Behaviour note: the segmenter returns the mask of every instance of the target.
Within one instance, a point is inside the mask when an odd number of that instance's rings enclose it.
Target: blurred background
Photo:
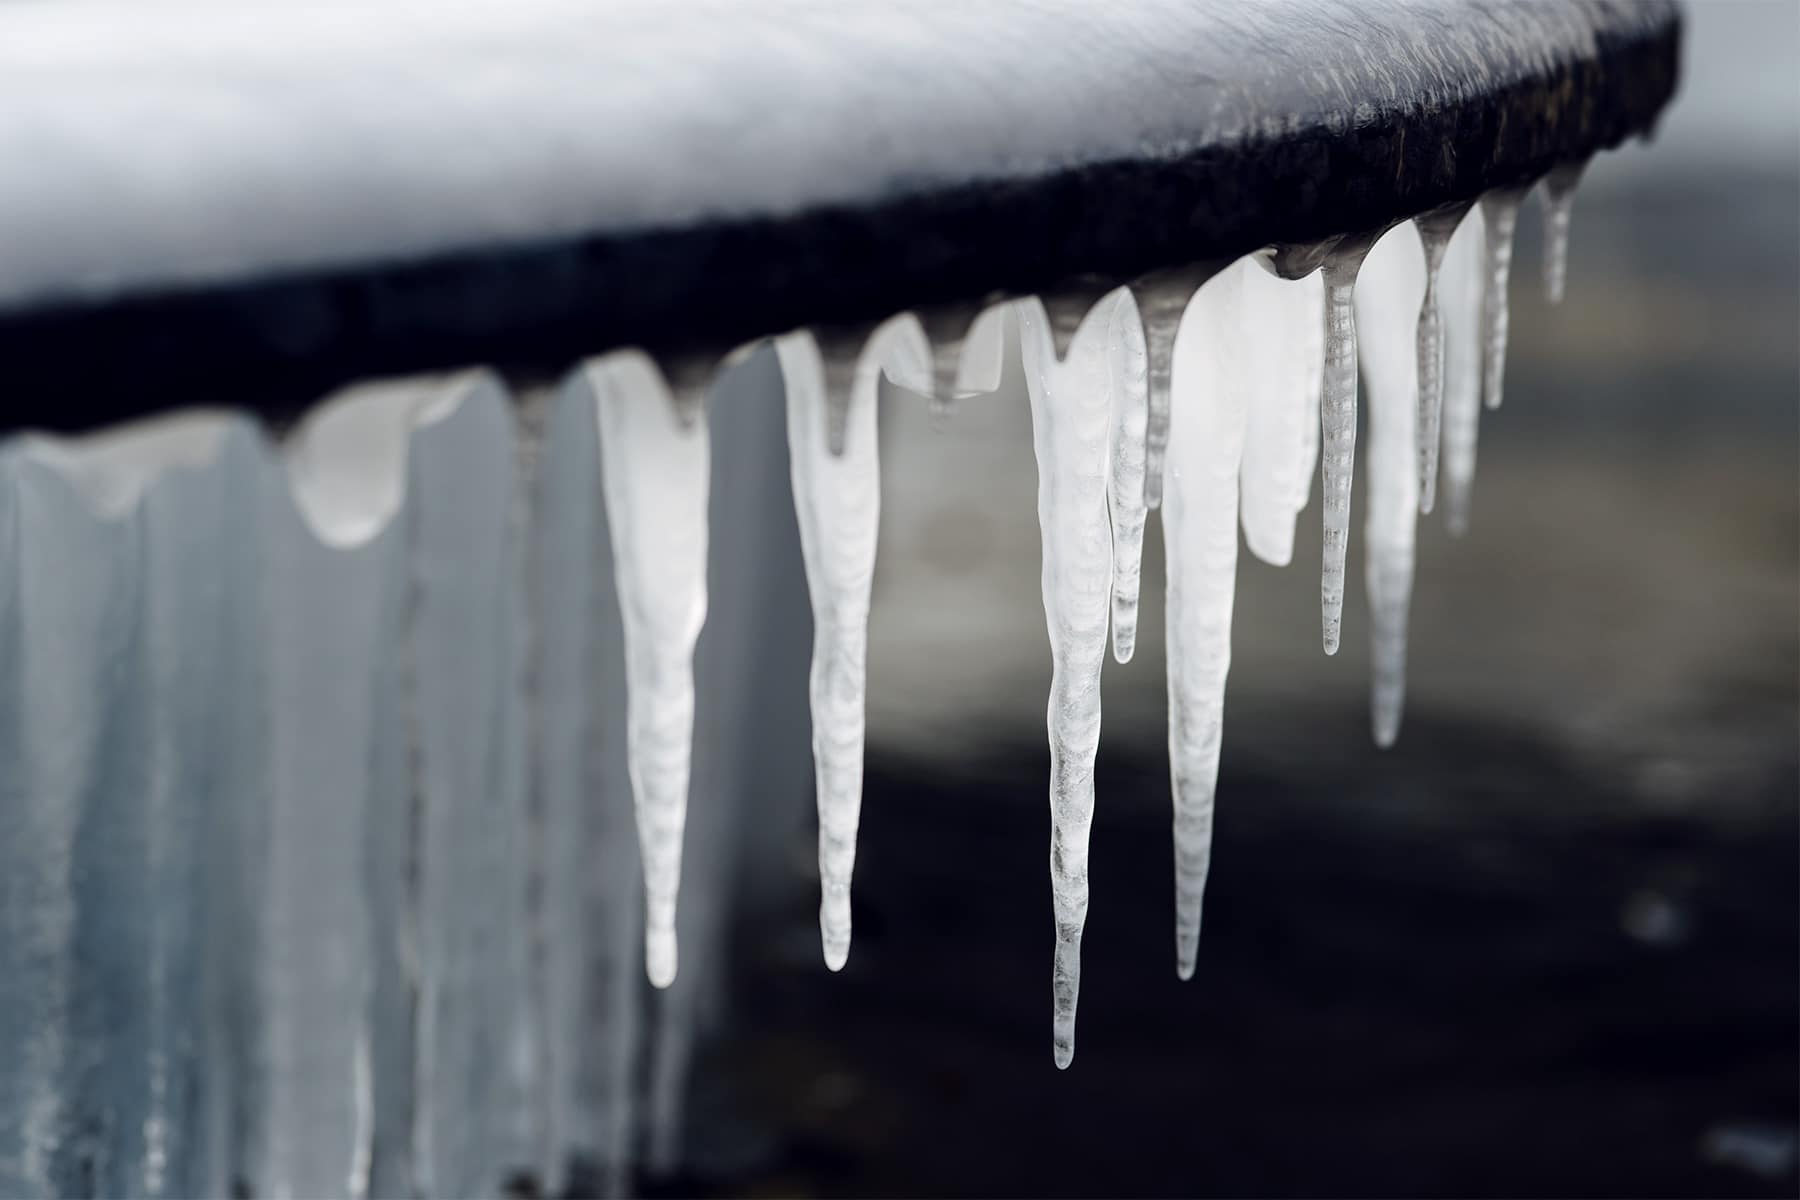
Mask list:
[[[869,660],[869,762],[855,885],[855,947],[841,977],[819,969],[814,893],[804,886],[745,917],[734,946],[730,1013],[698,1063],[686,1129],[688,1167],[650,1189],[738,1194],[1378,1194],[1793,1195],[1800,1092],[1800,711],[1800,9],[1782,2],[1691,4],[1683,88],[1653,141],[1599,156],[1577,195],[1567,300],[1550,308],[1539,285],[1540,209],[1529,203],[1517,237],[1506,406],[1483,417],[1471,530],[1452,540],[1437,517],[1421,521],[1405,726],[1392,751],[1369,740],[1359,478],[1343,651],[1326,659],[1317,646],[1317,484],[1289,569],[1241,555],[1215,847],[1198,976],[1175,980],[1158,523],[1147,534],[1143,634],[1132,664],[1107,663],[1077,1060],[1066,1074],[1050,1067],[1045,702],[1051,668],[1042,620],[1030,415],[1021,396],[964,406],[941,433],[918,404],[884,407],[884,507]],[[788,844],[796,882],[812,872],[812,832],[801,824]],[[804,667],[770,685],[804,697]]]

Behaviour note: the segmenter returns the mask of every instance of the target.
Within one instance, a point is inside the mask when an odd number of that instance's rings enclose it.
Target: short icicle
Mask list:
[[[814,620],[814,636],[809,689],[819,825],[820,925],[824,958],[829,970],[841,970],[847,961],[851,936],[850,892],[860,811],[864,753],[867,626],[880,508],[877,407],[881,371],[906,388],[930,390],[930,351],[918,320],[908,315],[894,318],[874,330],[845,379],[828,370],[814,335],[804,331],[777,338],[774,346],[784,374],[792,488]],[[836,450],[830,444],[831,429],[842,436]]]
[[[1546,298],[1550,304],[1561,304],[1565,290],[1572,209],[1575,190],[1587,162],[1582,161],[1559,165],[1550,172],[1543,184],[1544,249],[1543,254],[1543,285]]]
[[[1402,719],[1406,684],[1407,627],[1414,572],[1419,480],[1415,460],[1420,364],[1414,335],[1417,316],[1428,289],[1428,252],[1412,228],[1397,226],[1376,243],[1363,265],[1355,297],[1363,371],[1368,381],[1370,416],[1365,554],[1365,579],[1370,608],[1372,736],[1378,747],[1390,747],[1397,738]]]
[[[589,362],[585,367],[596,398],[605,501],[612,541],[626,656],[628,761],[642,855],[646,898],[646,971],[653,986],[667,988],[678,970],[675,921],[690,771],[694,713],[693,650],[705,618],[710,452],[703,391],[693,384],[674,396],[654,363],[639,351],[620,351]]]
[[[1146,433],[1145,500],[1148,509],[1160,508],[1164,486],[1164,461],[1169,434],[1171,362],[1178,327],[1189,300],[1208,275],[1207,268],[1185,268],[1162,273],[1133,288],[1144,331],[1148,368],[1148,409]]]
[[[1142,550],[1147,513],[1144,488],[1148,394],[1148,360],[1141,317],[1131,291],[1122,288],[1101,304],[1112,304],[1108,345],[1108,364],[1113,421],[1112,454],[1109,475],[1109,501],[1113,536],[1112,639],[1114,659],[1123,665],[1133,658],[1138,625]]]
[[[1508,295],[1514,236],[1520,207],[1529,190],[1528,186],[1497,189],[1484,195],[1480,202],[1486,231],[1485,246],[1483,309],[1483,372],[1482,393],[1484,406],[1491,410],[1501,406],[1509,322]]]
[[[1417,377],[1416,450],[1419,512],[1430,514],[1435,505],[1442,414],[1444,358],[1442,305],[1439,294],[1439,279],[1443,260],[1452,237],[1472,206],[1465,203],[1441,207],[1413,220],[1422,245],[1425,271],[1424,295],[1419,309],[1416,337],[1416,371]]]
[[[1033,423],[1033,440],[1039,475],[1038,504],[1042,545],[1042,594],[1054,667],[1047,718],[1051,761],[1050,798],[1052,829],[1050,860],[1055,936],[1053,968],[1053,1052],[1059,1069],[1071,1064],[1080,978],[1080,945],[1088,903],[1088,842],[1094,807],[1094,765],[1101,725],[1100,674],[1106,655],[1113,568],[1113,532],[1108,510],[1111,440],[1115,421],[1109,361],[1114,300],[1095,305],[1074,335],[1067,360],[1057,360],[1048,317],[1040,302],[1030,299],[1014,305]]]
[[[1482,269],[1485,220],[1479,207],[1471,211],[1449,243],[1441,272],[1440,301],[1444,314],[1444,389],[1442,431],[1442,468],[1446,526],[1453,535],[1460,535],[1468,527],[1481,407],[1481,317],[1483,300]]]
[[[1318,407],[1322,373],[1324,328],[1322,279],[1316,271],[1299,280],[1281,279],[1269,266],[1266,256],[1256,255],[1257,270],[1244,273],[1245,337],[1259,367],[1247,375],[1247,423],[1239,486],[1241,522],[1246,546],[1260,559],[1273,565],[1286,565],[1292,558],[1295,522],[1307,502],[1318,451]]]
[[[1246,381],[1263,365],[1244,344],[1246,280],[1261,269],[1245,258],[1208,282],[1191,301],[1176,344],[1173,382],[1179,392],[1172,406],[1167,485],[1162,520],[1166,562],[1166,621],[1170,767],[1173,792],[1177,975],[1191,979],[1196,965],[1205,887],[1209,871],[1237,563],[1239,467],[1246,427]]]
[[[1323,649],[1327,655],[1336,653],[1339,648],[1356,439],[1358,367],[1353,297],[1358,271],[1372,241],[1367,235],[1343,238],[1327,255],[1322,266],[1326,302],[1324,375],[1320,404],[1322,440],[1323,511],[1323,555],[1321,583]]]

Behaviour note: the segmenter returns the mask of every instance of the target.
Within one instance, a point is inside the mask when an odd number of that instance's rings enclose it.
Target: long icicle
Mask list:
[[[1176,365],[1172,381],[1181,393],[1172,405],[1168,478],[1162,517],[1166,564],[1166,621],[1170,767],[1173,797],[1177,975],[1184,980],[1194,975],[1210,859],[1237,560],[1238,474],[1246,421],[1245,388],[1247,373],[1267,367],[1244,351],[1242,318],[1245,272],[1262,270],[1244,259],[1207,283],[1191,302],[1175,347]]]
[[[847,960],[851,937],[850,893],[860,812],[864,756],[867,626],[880,508],[877,408],[880,374],[885,367],[903,386],[929,388],[930,351],[917,319],[902,315],[875,329],[847,379],[834,379],[812,334],[803,331],[777,339],[774,345],[785,377],[792,488],[814,620],[814,639],[809,686],[819,827],[820,925],[824,958],[829,970],[841,970]],[[841,431],[841,448],[832,451],[828,426]]]
[[[1529,186],[1497,189],[1484,195],[1480,202],[1486,227],[1484,277],[1483,322],[1483,402],[1488,410],[1498,409],[1501,405],[1509,322],[1508,295],[1514,236],[1520,207],[1529,190]]]
[[[1108,351],[1111,402],[1113,411],[1112,456],[1109,474],[1109,504],[1113,533],[1112,639],[1114,659],[1123,665],[1133,658],[1138,627],[1142,549],[1147,514],[1145,487],[1148,390],[1146,344],[1136,300],[1128,289],[1120,289],[1109,302],[1112,306]]]
[[[1548,302],[1553,305],[1562,303],[1565,290],[1572,209],[1575,190],[1586,165],[1585,161],[1560,164],[1550,172],[1543,184],[1544,247],[1543,256],[1543,287]]]
[[[691,761],[694,710],[693,649],[705,619],[710,451],[702,390],[692,385],[673,396],[653,361],[638,351],[621,351],[590,362],[586,368],[596,397],[605,502],[611,534],[626,653],[628,758],[643,865],[646,900],[646,971],[653,986],[667,988],[677,971],[676,910]]]
[[[1484,257],[1485,219],[1479,206],[1472,211],[1451,239],[1441,272],[1440,299],[1444,313],[1444,387],[1441,464],[1447,529],[1455,536],[1466,530],[1469,520],[1481,407],[1481,317],[1483,300],[1482,263]]]
[[[1054,668],[1047,714],[1051,767],[1049,796],[1052,821],[1050,861],[1055,939],[1053,966],[1053,1054],[1059,1069],[1072,1063],[1080,976],[1080,945],[1088,903],[1088,845],[1094,807],[1094,764],[1101,724],[1100,672],[1105,659],[1112,583],[1113,537],[1108,508],[1110,449],[1114,420],[1109,363],[1113,301],[1097,304],[1075,333],[1066,362],[1057,360],[1048,318],[1041,304],[1033,300],[1014,305],[1033,423],[1033,440],[1039,475],[1038,506],[1042,544],[1042,595]]]
[[[1368,381],[1370,442],[1366,460],[1365,579],[1370,610],[1372,734],[1378,747],[1392,746],[1401,726],[1406,688],[1407,629],[1414,570],[1419,481],[1415,461],[1420,361],[1416,352],[1415,321],[1428,286],[1426,251],[1412,229],[1399,225],[1382,238],[1369,253],[1361,271],[1356,297],[1362,369]]]
[[[1373,239],[1364,235],[1344,238],[1326,257],[1322,266],[1326,300],[1325,372],[1321,396],[1323,499],[1323,555],[1321,586],[1323,647],[1326,654],[1336,654],[1340,639],[1357,421],[1357,349],[1353,297],[1357,273]]]
[[[1439,293],[1440,268],[1451,239],[1472,205],[1465,203],[1438,208],[1413,220],[1423,249],[1425,273],[1424,295],[1419,310],[1416,338],[1417,405],[1416,420],[1416,452],[1419,512],[1430,514],[1435,505],[1442,414],[1444,361],[1442,305]]]

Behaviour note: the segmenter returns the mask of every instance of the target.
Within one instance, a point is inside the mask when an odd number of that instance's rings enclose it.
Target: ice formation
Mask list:
[[[1440,470],[1447,529],[1459,536],[1469,524],[1481,408],[1484,288],[1482,266],[1485,257],[1486,223],[1482,205],[1471,209],[1449,242],[1440,276],[1440,301],[1444,314],[1442,429]]]
[[[1408,612],[1411,598],[1420,480],[1416,467],[1418,394],[1422,387],[1424,365],[1414,334],[1415,319],[1427,292],[1428,267],[1421,232],[1405,222],[1382,236],[1363,262],[1355,298],[1361,347],[1360,365],[1368,384],[1370,437],[1367,455],[1367,505],[1364,552],[1371,639],[1371,706],[1373,739],[1381,747],[1391,746],[1398,736],[1404,700]]]
[[[1358,270],[1371,242],[1362,237],[1345,239],[1327,253],[1320,269],[1325,290],[1326,330],[1324,377],[1320,396],[1323,530],[1323,560],[1321,578],[1322,637],[1325,654],[1336,654],[1340,639],[1356,439],[1358,371],[1355,314],[1353,296]]]
[[[1053,968],[1053,1052],[1058,1068],[1066,1068],[1073,1059],[1075,1018],[1080,982],[1080,945],[1088,904],[1088,842],[1094,807],[1094,763],[1101,722],[1100,681],[1114,591],[1114,537],[1109,498],[1113,487],[1115,429],[1126,425],[1136,400],[1114,397],[1115,386],[1125,391],[1141,377],[1131,370],[1115,371],[1114,360],[1130,357],[1132,348],[1121,346],[1128,322],[1117,319],[1124,297],[1117,291],[1091,308],[1070,341],[1067,358],[1058,358],[1049,317],[1040,303],[1026,300],[1014,308],[1032,417],[1034,446],[1038,467],[1038,506],[1042,543],[1042,595],[1054,667],[1047,716],[1051,762],[1050,799],[1052,833],[1050,862],[1055,940]],[[1121,457],[1135,459],[1135,448]]]
[[[1578,162],[1556,166],[1546,177],[1542,184],[1544,228],[1543,286],[1546,299],[1552,304],[1559,304],[1564,296],[1572,209],[1575,190],[1586,163]]]
[[[919,392],[932,392],[930,348],[917,318],[904,314],[876,328],[861,351],[839,352],[828,365],[813,334],[802,331],[775,340],[786,388],[787,429],[794,500],[813,611],[814,637],[809,689],[819,822],[820,926],[825,963],[833,972],[845,966],[851,938],[850,890],[862,788],[867,626],[880,508],[880,478],[877,445],[877,405],[882,373]]]
[[[1519,210],[1530,187],[1496,189],[1481,198],[1480,205],[1484,216],[1485,240],[1482,353],[1483,357],[1482,392],[1484,407],[1497,410],[1501,404],[1509,320],[1508,294],[1514,237]]]
[[[1203,286],[1190,302],[1174,348],[1169,464],[1162,518],[1165,549],[1169,752],[1174,806],[1176,973],[1185,980],[1195,971],[1205,885],[1209,869],[1238,549],[1238,477],[1247,421],[1247,381],[1262,365],[1244,340],[1250,307],[1243,302],[1252,273],[1262,270],[1248,259],[1237,262]]]
[[[666,1161],[680,1132],[680,1090],[711,993],[689,987],[644,1021],[635,956],[659,989],[676,979],[676,902],[696,738],[695,652],[706,617],[714,471],[703,381],[628,350],[588,362],[552,397],[513,397],[487,372],[362,386],[318,407],[275,453],[244,419],[207,413],[75,441],[20,437],[0,454],[0,647],[20,668],[0,684],[0,798],[9,818],[0,916],[0,1191],[183,1195],[251,1186],[257,1195],[491,1193],[503,1167],[532,1167],[561,1189],[574,1155],[617,1175],[632,1156],[648,1032],[652,1147]],[[1338,239],[1300,279],[1277,276],[1267,253],[1050,308],[1033,298],[953,311],[933,346],[919,318],[896,316],[859,343],[808,331],[777,337],[793,500],[814,621],[810,689],[824,960],[845,965],[861,786],[867,623],[881,502],[877,414],[884,379],[939,404],[997,387],[1016,348],[1032,413],[1052,682],[1049,703],[1054,1059],[1072,1061],[1104,657],[1133,657],[1145,518],[1162,506],[1178,975],[1195,973],[1218,779],[1239,535],[1259,559],[1288,563],[1316,461],[1324,478],[1323,628],[1328,652],[1339,640],[1360,370],[1368,386],[1366,538],[1374,740],[1391,745],[1401,726],[1417,512],[1430,510],[1440,471],[1448,525],[1466,528],[1482,398],[1499,399],[1512,224],[1525,189],[1507,189],[1369,237]],[[1546,179],[1546,291],[1560,293],[1574,166]],[[719,821],[695,833],[709,867],[748,831]],[[719,938],[729,898],[697,885],[682,910],[702,904]],[[133,1006],[96,974],[101,959],[132,980]],[[104,875],[112,906],[83,903],[78,880]],[[600,1013],[609,1038],[575,1056],[549,1049],[583,1042]],[[204,892],[256,897],[244,910],[200,904]],[[91,1126],[100,1111],[130,1113],[119,1127]],[[209,1015],[196,1042],[186,1012]],[[755,679],[740,659],[717,670]]]
[[[674,981],[677,965],[675,916],[687,804],[694,716],[693,651],[706,614],[707,505],[710,451],[702,396],[673,397],[654,361],[628,350],[591,362],[587,367],[596,394],[606,498],[624,632],[629,703],[629,757],[645,883],[645,964],[652,985],[665,989]]]

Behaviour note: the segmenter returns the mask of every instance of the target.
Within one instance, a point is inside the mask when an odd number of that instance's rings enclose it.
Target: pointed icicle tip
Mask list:
[[[1325,655],[1336,655],[1340,641],[1356,439],[1358,370],[1354,291],[1359,268],[1374,240],[1373,235],[1345,236],[1330,250],[1322,266],[1326,297],[1325,371],[1320,403],[1322,439],[1321,465],[1323,480],[1323,552],[1321,578],[1322,645]]]
[[[1572,209],[1575,190],[1587,162],[1561,164],[1550,172],[1543,185],[1544,248],[1543,253],[1543,286],[1547,301],[1554,306],[1562,302],[1565,290]]]
[[[1496,189],[1484,195],[1480,201],[1486,232],[1484,274],[1483,321],[1483,404],[1489,411],[1501,407],[1509,324],[1508,295],[1514,236],[1520,206],[1529,190],[1528,186]]]

